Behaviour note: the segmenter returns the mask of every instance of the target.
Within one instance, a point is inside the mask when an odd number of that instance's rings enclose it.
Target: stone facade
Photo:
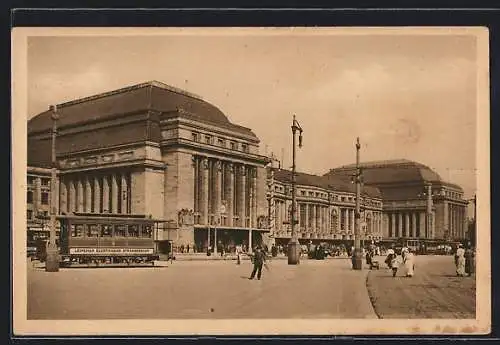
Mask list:
[[[123,214],[144,215],[168,222],[169,226],[156,232],[156,241],[172,241],[177,244],[204,250],[215,243],[226,245],[244,244],[250,249],[255,242],[286,241],[290,238],[291,182],[289,171],[269,167],[270,159],[259,154],[259,139],[250,129],[231,123],[221,111],[199,97],[158,82],[149,82],[58,105],[59,116],[56,154],[59,167],[56,204],[60,214],[79,212],[99,214]],[[366,240],[395,239],[402,237],[459,239],[466,236],[466,202],[460,187],[442,181],[432,170],[417,163],[392,161],[384,164],[364,164],[364,181],[362,199],[362,238]],[[297,204],[298,234],[301,241],[324,241],[353,240],[354,230],[355,189],[349,178],[353,172],[353,166],[336,168],[323,176],[297,174]],[[52,125],[50,112],[43,112],[28,122],[28,193],[32,194],[28,203],[28,218],[34,220],[39,213],[48,212],[48,201],[41,195],[50,195],[46,182],[50,179],[50,136]],[[391,172],[369,173],[380,166],[390,167]],[[400,177],[393,169],[402,172]]]
[[[26,193],[27,209],[26,213],[27,221],[27,228],[29,232],[31,230],[36,231],[48,231],[48,222],[47,220],[50,215],[51,189],[50,177],[51,171],[50,169],[34,167],[28,167],[27,176],[27,195]]]
[[[296,196],[297,204],[297,233],[300,242],[304,244],[310,242],[335,242],[354,239],[355,231],[355,210],[356,196],[354,186],[349,182],[337,180],[334,187],[327,178],[297,172]],[[291,237],[291,214],[292,196],[291,171],[268,168],[269,179],[268,183],[269,187],[268,200],[270,207],[270,225],[272,237],[281,244],[286,244]],[[367,241],[380,241],[383,237],[383,225],[382,200],[377,190],[371,188],[362,194],[360,202],[361,218],[360,224],[361,238]]]
[[[407,160],[394,160],[378,162],[366,162],[361,164],[365,185],[379,189],[383,200],[383,210],[386,221],[384,237],[389,239],[408,238],[450,240],[462,240],[466,238],[467,228],[467,210],[468,202],[464,197],[462,188],[442,180],[440,176],[431,169],[425,165]],[[353,173],[356,168],[352,165],[331,169],[325,176],[329,177],[347,176]]]
[[[61,214],[80,212],[100,214],[140,214],[167,221],[171,226],[158,232],[156,241],[170,240],[179,245],[201,248],[213,247],[215,242],[225,244],[243,242],[251,248],[250,242],[263,240],[261,233],[270,229],[258,227],[257,219],[266,213],[265,200],[265,169],[268,159],[258,154],[259,140],[251,130],[231,123],[222,112],[199,97],[158,82],[150,82],[58,105],[58,134],[56,148],[60,181],[58,207]],[[45,152],[50,144],[50,113],[45,112],[30,120],[28,127],[28,165],[48,166],[50,153]]]

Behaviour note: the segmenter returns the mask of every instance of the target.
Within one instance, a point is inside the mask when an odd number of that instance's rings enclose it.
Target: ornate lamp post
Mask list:
[[[432,217],[433,199],[432,184],[427,182],[425,185],[425,191],[419,195],[426,198],[426,202],[425,225],[425,238],[430,239],[431,239],[435,236],[432,232],[432,225],[433,221]]]
[[[292,230],[291,239],[288,245],[288,265],[296,265],[300,263],[300,244],[297,237],[296,228],[297,223],[296,218],[296,132],[299,131],[299,148],[303,147],[302,146],[302,135],[303,131],[301,127],[297,121],[294,114],[293,118],[292,127],[291,125],[293,141],[292,142],[293,147],[292,152],[292,195],[291,230]]]
[[[52,163],[51,172],[51,187],[50,210],[50,235],[46,251],[46,272],[59,272],[59,254],[56,242],[56,217],[57,209],[55,202],[57,195],[56,191],[57,175],[56,142],[57,130],[57,123],[58,117],[57,110],[57,106],[51,106],[49,110],[53,113],[51,117],[53,122],[52,133],[52,144],[51,159]]]
[[[361,184],[361,171],[359,166],[360,160],[360,149],[359,136],[356,142],[356,171],[355,175],[356,191],[355,216],[355,232],[354,251],[352,261],[352,266],[354,270],[362,270],[362,255],[361,242],[360,215],[360,206]]]

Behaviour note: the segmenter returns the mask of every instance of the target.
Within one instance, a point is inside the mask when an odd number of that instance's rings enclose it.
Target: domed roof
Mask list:
[[[376,161],[360,163],[360,167],[362,170],[364,183],[376,185],[383,184],[391,184],[409,182],[443,182],[441,178],[437,173],[427,166],[423,164],[405,159],[398,160]],[[355,172],[356,166],[354,163],[336,168],[330,170],[325,176],[338,175],[351,175]]]
[[[164,117],[180,116],[215,125],[228,128],[237,132],[256,137],[254,133],[248,128],[232,124],[223,112],[213,105],[205,101],[201,97],[188,92],[157,81],[152,81],[135,85],[104,93],[68,102],[58,105],[58,127],[61,128],[91,122],[98,122],[111,119],[124,114],[150,110],[162,112]],[[32,118],[28,123],[28,134],[31,134],[48,131],[52,126],[51,111],[45,111]]]

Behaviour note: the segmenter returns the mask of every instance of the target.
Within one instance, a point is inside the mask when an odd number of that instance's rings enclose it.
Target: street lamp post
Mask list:
[[[57,126],[58,115],[56,106],[51,106],[49,110],[53,113],[51,117],[53,122],[52,133],[52,142],[51,159],[52,163],[51,172],[51,187],[50,210],[50,234],[46,252],[46,272],[59,272],[59,255],[56,240],[56,217],[57,209],[55,203],[57,196],[56,192],[57,174],[56,144]]]
[[[291,128],[292,130],[292,143],[293,147],[292,152],[292,194],[291,227],[292,232],[291,239],[288,245],[288,265],[296,265],[300,263],[300,244],[297,237],[296,228],[296,132],[299,131],[299,148],[303,147],[302,146],[302,134],[303,130],[297,121],[294,114]]]
[[[352,265],[354,270],[362,270],[362,257],[361,242],[360,235],[361,237],[360,220],[360,205],[361,183],[361,173],[359,165],[360,163],[360,149],[359,136],[356,142],[356,173],[355,177],[356,189],[355,217],[355,232],[354,251],[352,261]]]

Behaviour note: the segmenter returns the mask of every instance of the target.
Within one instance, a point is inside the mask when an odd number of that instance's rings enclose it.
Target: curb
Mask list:
[[[376,316],[379,319],[383,319],[383,318],[377,311],[375,307],[374,300],[374,296],[370,293],[370,289],[368,285],[369,275],[370,277],[371,270],[369,270],[366,275],[365,281],[365,285],[368,297],[370,302],[371,308],[373,312]]]

